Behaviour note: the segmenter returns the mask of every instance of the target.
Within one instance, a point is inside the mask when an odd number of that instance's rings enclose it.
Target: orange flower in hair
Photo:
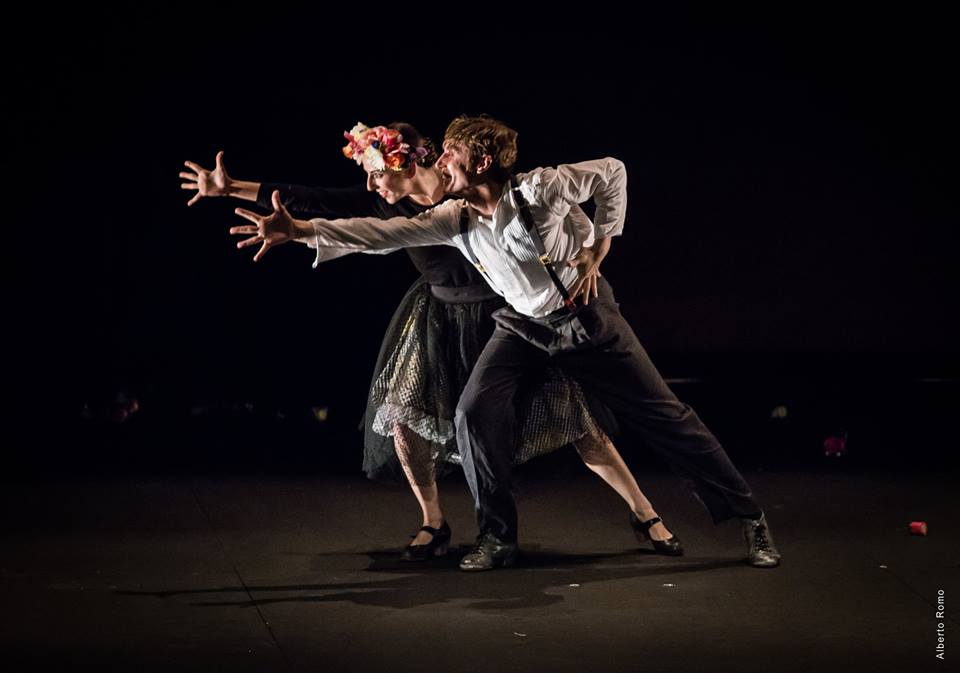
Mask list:
[[[349,144],[342,149],[344,156],[355,160],[361,166],[365,157],[376,170],[386,170],[401,171],[419,158],[428,154],[427,149],[422,147],[413,148],[407,143],[403,142],[402,134],[396,130],[381,126],[371,128],[358,122],[351,131],[343,133]]]

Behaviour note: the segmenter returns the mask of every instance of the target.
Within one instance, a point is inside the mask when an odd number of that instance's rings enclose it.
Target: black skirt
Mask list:
[[[365,417],[364,470],[370,478],[401,478],[403,473],[396,455],[393,440],[395,423],[403,424],[432,444],[431,455],[439,473],[460,462],[455,439],[454,419],[457,403],[475,363],[495,328],[491,314],[506,305],[500,296],[490,296],[489,288],[467,288],[451,294],[447,288],[436,288],[443,299],[438,298],[427,283],[421,279],[411,287],[396,310],[385,334],[371,384]],[[576,441],[588,433],[599,434],[579,386],[556,368],[548,368],[541,376],[524,382],[516,401],[517,431],[513,461],[518,464]]]

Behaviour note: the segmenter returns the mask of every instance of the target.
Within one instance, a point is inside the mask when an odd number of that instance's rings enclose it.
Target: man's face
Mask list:
[[[449,194],[459,194],[478,181],[478,176],[472,168],[468,150],[461,144],[455,141],[445,141],[443,145],[443,152],[437,161],[437,165],[440,169],[443,182],[444,191]]]

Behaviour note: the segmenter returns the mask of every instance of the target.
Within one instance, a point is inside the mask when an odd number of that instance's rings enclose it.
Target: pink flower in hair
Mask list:
[[[375,168],[379,170],[386,168],[396,171],[402,170],[412,161],[427,154],[425,148],[413,148],[407,143],[403,142],[402,134],[396,130],[381,126],[371,128],[359,122],[348,132],[343,133],[349,144],[343,148],[343,154],[348,158],[354,159],[359,166],[365,158]]]

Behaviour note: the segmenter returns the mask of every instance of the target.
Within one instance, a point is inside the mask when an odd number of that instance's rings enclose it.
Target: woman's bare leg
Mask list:
[[[599,476],[619,494],[642,522],[658,516],[650,501],[645,496],[613,443],[603,432],[598,435],[588,434],[574,443],[577,451],[586,466]],[[650,537],[655,540],[667,540],[673,535],[661,521],[649,529]]]
[[[396,452],[412,491],[421,507],[424,526],[439,528],[444,521],[439,499],[434,462],[431,456],[431,444],[405,425],[396,422],[394,426],[394,441]],[[430,533],[420,530],[410,544],[421,545],[429,543],[432,537]]]

